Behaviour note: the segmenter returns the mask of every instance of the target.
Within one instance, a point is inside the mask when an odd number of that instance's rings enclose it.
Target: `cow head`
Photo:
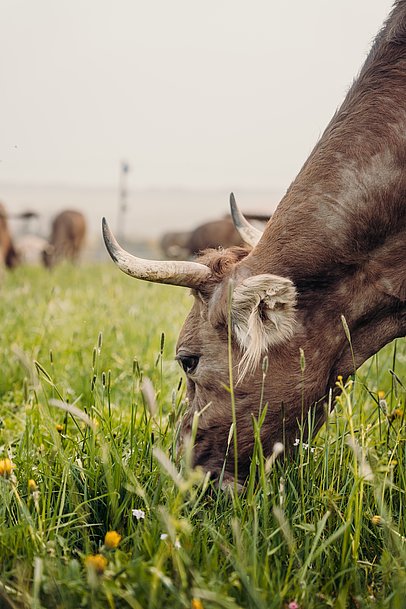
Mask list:
[[[234,439],[230,442],[231,430],[236,433],[238,477],[242,482],[249,473],[254,443],[254,418],[261,418],[260,438],[265,455],[270,455],[276,441],[282,441],[287,450],[293,445],[299,426],[316,428],[321,424],[338,375],[347,376],[383,346],[406,331],[404,260],[404,233],[382,228],[382,245],[366,258],[357,251],[350,266],[346,258],[337,262],[337,250],[332,246],[337,233],[318,234],[308,215],[304,223],[300,209],[297,217],[290,218],[288,209],[298,209],[300,205],[293,205],[295,194],[292,189],[280,204],[263,235],[248,225],[232,201],[232,216],[243,238],[253,249],[236,247],[225,250],[208,250],[196,261],[146,261],[130,255],[120,247],[103,220],[104,239],[110,255],[122,271],[136,278],[190,287],[195,301],[178,338],[176,358],[186,374],[189,406],[182,423],[182,439],[195,433],[194,462],[227,482],[235,474]],[[341,244],[341,255],[347,256],[349,249]],[[321,211],[314,215],[317,224]]]
[[[199,415],[195,443],[194,462],[218,477],[225,466],[225,478],[232,477],[234,470],[233,446],[228,446],[232,415],[230,386],[233,392],[236,408],[239,479],[243,480],[248,473],[254,440],[252,416],[257,417],[266,404],[269,409],[262,433],[262,439],[267,451],[271,450],[275,441],[283,439],[286,433],[285,422],[289,422],[289,432],[292,420],[297,431],[297,412],[284,415],[283,403],[292,402],[300,388],[299,350],[291,347],[296,328],[296,290],[290,278],[266,273],[252,274],[246,262],[250,249],[236,247],[225,250],[208,250],[196,262],[146,261],[128,254],[118,245],[103,219],[103,233],[107,249],[118,267],[129,275],[146,280],[185,286],[192,289],[194,303],[181,331],[176,350],[176,358],[186,375],[189,407],[182,423],[182,438],[191,433],[194,416]],[[250,245],[254,245],[261,235],[257,230],[244,224],[233,201],[236,224]],[[263,382],[266,376],[264,357],[272,377],[271,384]],[[288,359],[293,362],[295,381],[286,369]]]

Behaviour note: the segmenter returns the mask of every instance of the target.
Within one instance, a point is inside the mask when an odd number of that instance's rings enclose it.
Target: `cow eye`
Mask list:
[[[176,359],[186,374],[190,374],[193,373],[197,366],[199,361],[199,356],[193,355],[177,355]]]

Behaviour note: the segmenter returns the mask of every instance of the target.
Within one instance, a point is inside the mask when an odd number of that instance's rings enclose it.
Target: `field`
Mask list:
[[[51,273],[38,268],[22,268],[2,277],[0,292],[0,608],[119,608],[270,609],[406,608],[406,521],[403,514],[406,500],[406,427],[404,417],[406,389],[406,347],[404,339],[394,342],[363,366],[352,380],[338,380],[341,391],[321,432],[304,443],[298,430],[298,451],[287,461],[276,459],[265,466],[260,445],[256,443],[251,479],[241,494],[213,489],[202,472],[192,470],[188,454],[181,463],[175,458],[176,428],[185,408],[184,382],[173,358],[177,334],[192,300],[185,289],[136,282],[109,264],[76,268],[61,266]]]

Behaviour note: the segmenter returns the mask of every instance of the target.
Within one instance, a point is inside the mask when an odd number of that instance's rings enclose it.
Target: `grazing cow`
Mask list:
[[[8,216],[4,205],[0,202],[0,266],[4,265],[8,268],[13,268],[19,264],[19,256],[12,239],[10,233],[7,220]]]
[[[198,226],[193,230],[188,232],[170,233],[166,233],[161,240],[161,247],[165,255],[174,259],[185,258],[197,255],[204,250],[212,248],[228,248],[234,246],[240,246],[244,245],[244,241],[234,224],[230,216],[208,222]],[[266,216],[257,214],[246,217],[264,222],[269,221],[269,215]]]
[[[322,422],[329,393],[334,386],[338,375],[346,376],[387,343],[406,334],[406,0],[398,0],[378,35],[356,81],[279,205],[261,237],[250,252],[242,248],[232,248],[222,253],[211,251],[195,262],[150,262],[133,257],[120,248],[104,224],[105,243],[113,259],[124,272],[138,278],[193,288],[194,304],[180,334],[176,357],[186,374],[190,406],[182,425],[183,435],[190,433],[194,414],[199,412],[194,457],[194,462],[218,476],[223,466],[232,419],[231,399],[227,386],[234,385],[239,481],[248,475],[253,447],[252,416],[258,417],[262,405],[268,404],[261,435],[265,454],[269,455],[275,442],[282,441],[289,448],[298,432],[298,423],[306,421],[308,410],[313,406],[316,429]],[[232,441],[225,465],[226,479],[234,476],[234,454]],[[228,332],[231,337],[232,379],[229,368]],[[306,366],[299,355],[301,349],[304,353]],[[351,334],[351,346],[345,334]],[[344,333],[342,315],[347,327]]]
[[[53,221],[51,234],[48,245],[43,251],[43,262],[46,267],[51,268],[57,263],[64,259],[74,262],[77,261],[83,247],[86,233],[86,221],[84,216],[81,212],[69,210],[65,210],[57,215]]]

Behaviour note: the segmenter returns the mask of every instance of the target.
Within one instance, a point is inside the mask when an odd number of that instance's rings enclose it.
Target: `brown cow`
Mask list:
[[[360,74],[297,177],[280,203],[260,240],[250,253],[241,248],[207,254],[197,262],[154,263],[132,257],[120,248],[105,225],[105,241],[112,257],[123,271],[138,278],[191,287],[196,299],[178,340],[177,359],[187,374],[187,389],[190,406],[183,423],[183,434],[190,433],[194,413],[199,414],[194,461],[217,476],[223,466],[232,419],[230,395],[226,387],[234,383],[236,428],[238,451],[238,477],[242,482],[248,474],[253,447],[252,415],[258,416],[262,404],[268,405],[261,433],[265,454],[269,455],[275,442],[281,440],[288,446],[292,445],[300,423],[314,404],[315,428],[321,424],[329,394],[339,374],[346,376],[387,343],[406,334],[406,0],[396,2],[386,23],[376,39]],[[230,480],[234,475],[234,456],[232,442],[225,466],[226,475]],[[227,332],[231,332],[232,378],[229,373]],[[344,331],[341,315],[345,317],[351,337],[351,347]],[[301,369],[299,353],[303,349],[307,368]],[[265,382],[263,360],[266,355],[268,365]]]
[[[0,265],[4,265],[9,268],[13,268],[19,264],[19,256],[12,239],[8,226],[6,209],[2,203],[0,203]]]
[[[80,211],[66,210],[57,215],[53,221],[51,235],[49,241],[49,245],[43,250],[43,262],[46,267],[51,268],[57,263],[64,259],[74,262],[77,261],[83,247],[86,233],[86,221],[84,216]]]
[[[201,224],[191,231],[187,232],[167,233],[161,238],[161,247],[165,255],[173,259],[186,258],[191,256],[195,256],[207,249],[220,247],[225,248],[244,245],[244,241],[234,224],[230,216],[226,217]],[[269,220],[269,215],[266,216],[257,214],[246,216],[252,219],[260,220],[264,223]]]

